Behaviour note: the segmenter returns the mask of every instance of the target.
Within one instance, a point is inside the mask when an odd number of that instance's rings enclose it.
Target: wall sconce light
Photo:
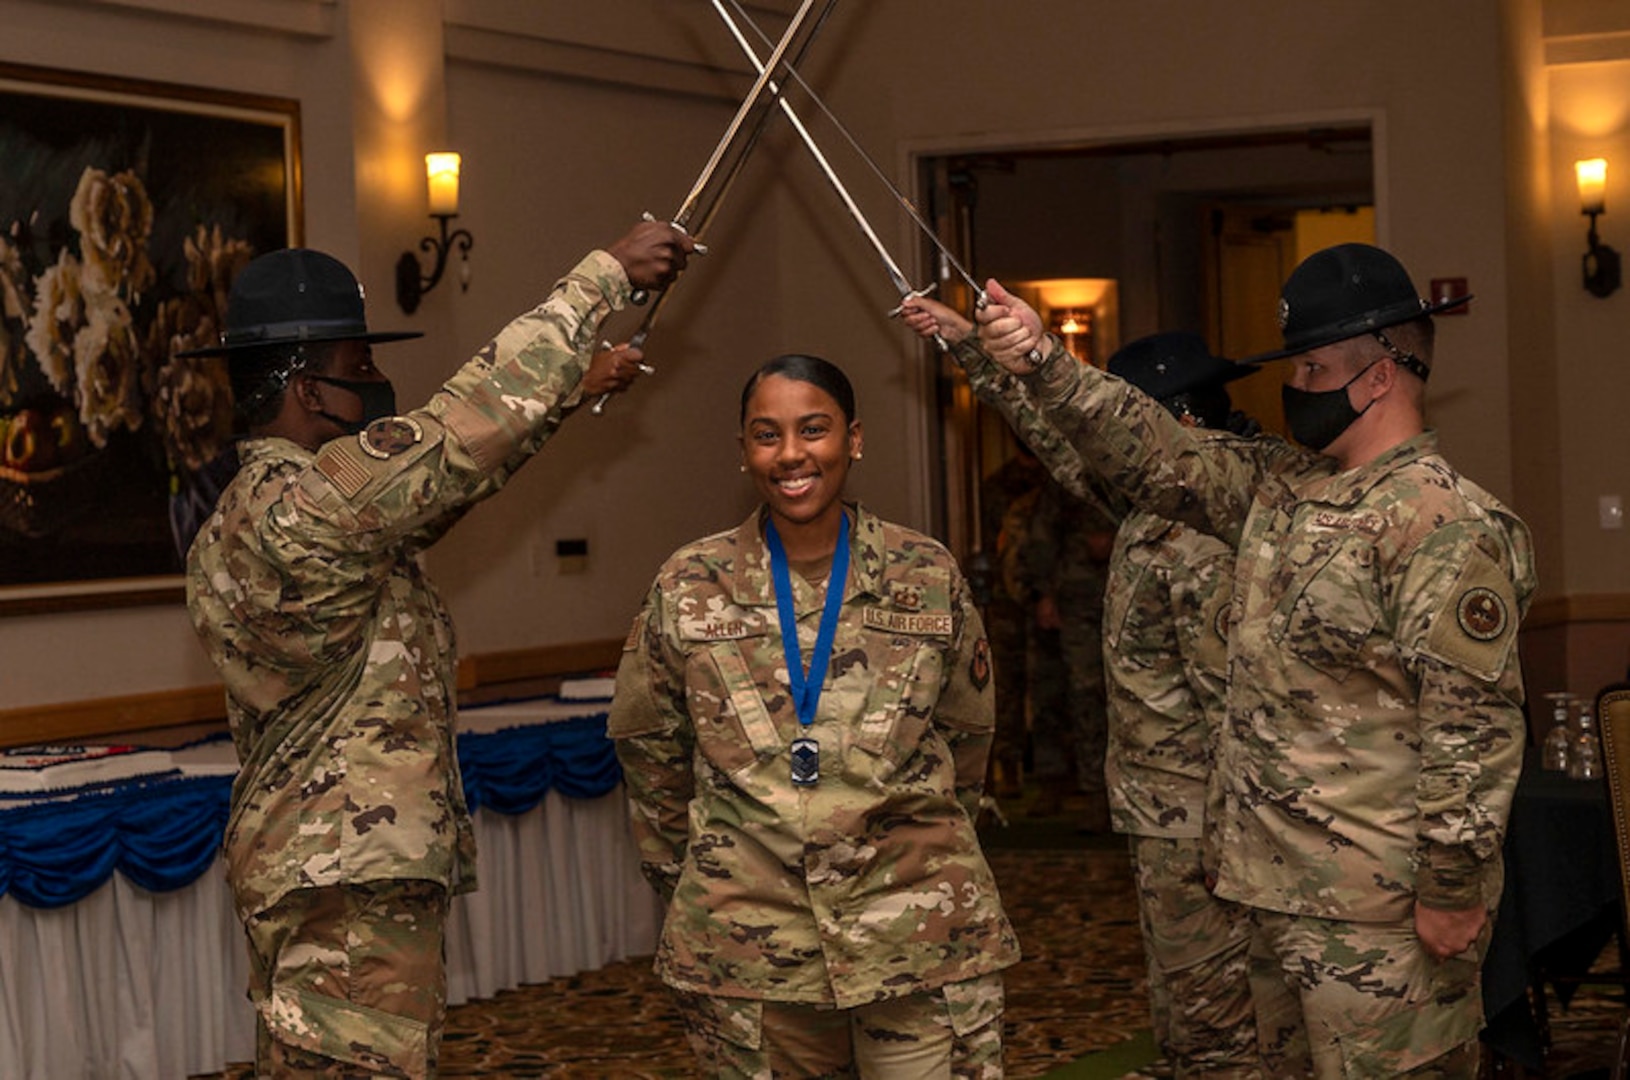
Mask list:
[[[462,264],[460,270],[461,291],[467,290],[469,278],[468,255],[474,240],[467,230],[461,228],[449,233],[449,221],[458,214],[460,154],[440,151],[425,155],[430,216],[439,223],[439,237],[429,236],[420,239],[419,248],[433,257],[434,263],[429,275],[423,275],[418,257],[411,251],[402,253],[396,268],[396,287],[398,303],[405,313],[412,314],[419,305],[421,298],[439,282],[445,270],[450,247],[459,246]]]
[[[1596,227],[1596,216],[1605,212],[1605,192],[1607,164],[1604,158],[1575,161],[1575,168],[1582,213],[1588,216],[1590,221],[1587,237],[1588,249],[1582,259],[1584,288],[1594,296],[1605,298],[1618,289],[1621,283],[1621,268],[1619,252],[1607,245],[1599,243]]]
[[[1051,313],[1050,330],[1060,338],[1066,351],[1083,363],[1093,363],[1092,316],[1090,311],[1074,309],[1061,309]]]

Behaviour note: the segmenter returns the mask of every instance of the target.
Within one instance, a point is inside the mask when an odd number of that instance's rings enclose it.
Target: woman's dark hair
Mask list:
[[[799,354],[787,354],[775,358],[765,363],[750,376],[742,391],[739,422],[744,423],[749,399],[759,383],[771,376],[779,376],[811,384],[829,394],[837,403],[843,413],[846,425],[854,421],[856,409],[853,387],[847,377],[837,366],[822,358]]]

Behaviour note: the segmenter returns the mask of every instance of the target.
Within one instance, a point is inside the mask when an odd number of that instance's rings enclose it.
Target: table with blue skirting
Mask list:
[[[25,768],[0,768],[0,1078],[171,1078],[212,1071],[253,1056],[253,1015],[245,997],[247,954],[218,859],[236,762],[225,736],[179,749],[90,754],[62,748],[34,748]],[[447,937],[449,1000],[455,1003],[651,951],[661,917],[656,898],[637,870],[614,752],[604,733],[606,702],[538,699],[463,710],[457,749],[478,840],[480,889],[453,902]],[[5,757],[14,766],[29,755],[12,752]]]

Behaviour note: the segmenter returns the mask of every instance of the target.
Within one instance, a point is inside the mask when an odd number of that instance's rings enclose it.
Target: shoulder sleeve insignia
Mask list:
[[[378,419],[372,422],[358,435],[359,445],[363,451],[374,458],[385,460],[397,455],[417,445],[423,438],[423,429],[416,420],[405,416],[394,416]]]
[[[354,498],[367,484],[371,475],[366,461],[358,456],[356,450],[343,440],[337,440],[327,445],[320,451],[315,464],[317,470],[347,499]]]
[[[1500,565],[1479,550],[1473,549],[1450,589],[1445,592],[1422,645],[1422,651],[1486,681],[1498,680],[1506,664],[1509,651],[1515,640],[1516,611],[1510,579]]]
[[[1459,599],[1456,610],[1457,619],[1462,630],[1473,639],[1484,642],[1496,639],[1503,633],[1509,618],[1507,607],[1503,598],[1490,588],[1479,586],[1466,590]]]
[[[1233,601],[1231,596],[1225,594],[1224,598],[1218,603],[1212,622],[1212,628],[1216,637],[1225,643],[1228,641],[1233,620]]]
[[[969,678],[976,691],[983,691],[990,681],[992,671],[990,650],[987,638],[981,637],[976,643],[969,669]]]

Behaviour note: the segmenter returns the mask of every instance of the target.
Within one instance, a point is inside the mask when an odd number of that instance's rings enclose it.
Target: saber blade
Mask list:
[[[766,95],[780,96],[772,76],[783,67],[787,51],[799,36],[816,0],[803,0],[800,7],[743,101],[679,209],[670,220],[679,228],[686,226],[723,159],[746,129],[748,118],[756,111],[767,108]],[[827,0],[819,25],[837,0]]]
[[[787,64],[785,75],[795,82],[832,124],[856,154],[892,195],[921,233],[932,243],[946,263],[959,275],[972,291],[976,308],[984,309],[990,303],[988,293],[972,276],[924,219],[907,197],[801,75],[794,64]],[[746,11],[739,0],[728,0],[743,23],[768,45],[769,40]],[[1039,348],[1026,355],[1031,361],[1039,363],[1042,358]],[[936,342],[944,352],[944,343],[936,336]]]
[[[764,99],[767,94],[780,95],[771,77],[779,68],[791,69],[785,54],[803,34],[797,45],[797,56],[800,60],[838,1],[826,0],[812,27],[805,34],[804,25],[816,0],[804,0],[772,53],[772,62],[762,69],[671,222],[677,229],[686,230],[704,195],[720,172],[720,165],[734,144],[748,132],[741,150],[724,173],[692,236],[699,241],[762,133],[765,122],[771,114]],[[630,343],[631,347],[643,346],[672,287],[663,290],[651,306]],[[591,406],[591,414],[602,415],[611,396],[609,392],[601,395]],[[644,304],[649,296],[644,290],[636,289],[630,297],[635,304]],[[749,130],[747,120],[755,111],[760,114]],[[646,365],[641,367],[647,374],[655,370]],[[698,244],[698,251],[705,254],[705,248]]]
[[[794,108],[777,89],[777,104],[838,196],[852,219],[875,251],[902,300],[914,296],[926,295],[932,288],[913,289],[898,263],[882,242]],[[715,9],[748,60],[762,75],[767,69],[721,0],[711,0]]]

